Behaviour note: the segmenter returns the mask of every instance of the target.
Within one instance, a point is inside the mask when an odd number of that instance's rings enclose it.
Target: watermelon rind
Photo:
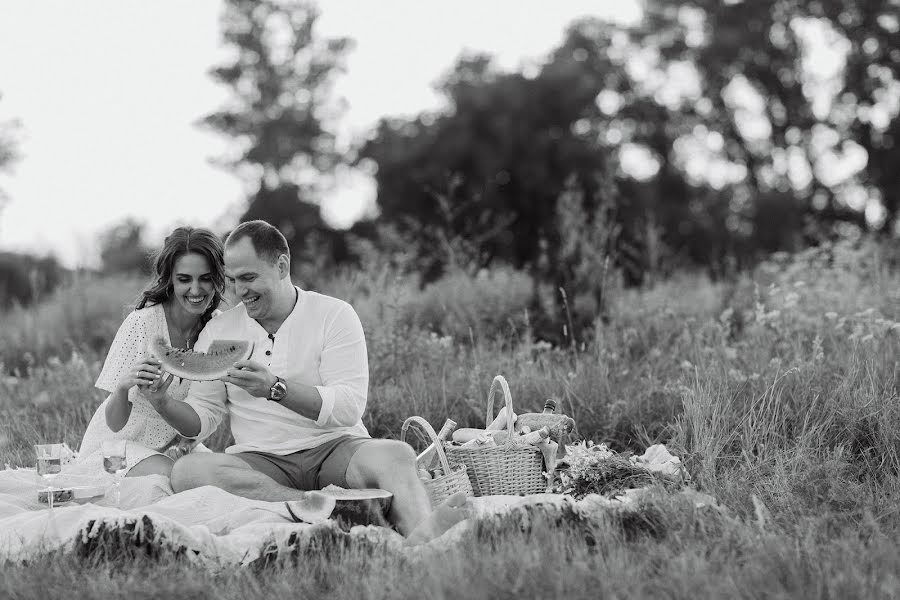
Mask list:
[[[354,526],[361,525],[372,525],[386,527],[390,527],[387,517],[392,503],[393,494],[387,490],[373,488],[363,489],[347,489],[332,485],[329,485],[318,492],[334,497],[336,502],[332,517],[338,524],[341,529],[348,530]]]
[[[150,345],[149,350],[161,363],[164,370],[182,379],[194,381],[210,381],[219,379],[226,376],[228,371],[235,362],[248,359],[252,355],[253,343],[245,340],[213,340],[206,352],[197,352],[190,350],[174,348],[170,345],[160,335]]]

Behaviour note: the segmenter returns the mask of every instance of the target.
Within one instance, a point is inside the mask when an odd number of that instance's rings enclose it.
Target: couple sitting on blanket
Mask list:
[[[355,310],[344,301],[296,287],[291,283],[289,249],[282,233],[264,221],[242,222],[223,243],[207,229],[180,227],[170,234],[156,257],[154,281],[120,327],[95,386],[111,393],[91,419],[81,446],[79,461],[97,460],[103,439],[128,439],[127,476],[158,474],[169,476],[175,492],[212,484],[240,496],[267,501],[302,501],[308,493],[332,484],[346,488],[381,488],[394,494],[388,519],[410,544],[433,539],[466,516],[465,498],[458,494],[432,510],[427,493],[417,475],[414,452],[409,445],[395,440],[371,439],[361,420],[367,401],[368,367],[364,332]],[[251,359],[236,363],[221,380],[198,382],[176,381],[146,349],[158,335],[174,346],[203,352],[214,339],[240,339],[254,343]],[[213,433],[228,414],[235,444],[222,453],[195,450],[173,461],[171,449],[187,438],[188,448]],[[227,282],[237,305],[219,314],[218,309]]]

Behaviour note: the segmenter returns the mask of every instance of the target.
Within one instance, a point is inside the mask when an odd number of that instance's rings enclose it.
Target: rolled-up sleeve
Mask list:
[[[316,387],[322,399],[322,404],[316,424],[321,427],[326,426],[349,427],[360,422],[366,406],[369,375],[366,344],[362,325],[357,314],[349,304],[344,304],[326,326],[324,345],[319,368],[319,374],[323,384]]]
[[[188,394],[184,401],[197,413],[200,421],[200,431],[191,439],[204,440],[215,432],[227,414],[226,402],[227,398],[225,384],[221,381],[196,381],[191,384]],[[209,328],[205,328],[200,334],[194,348],[197,351],[206,351],[213,337],[209,334]]]
[[[184,400],[197,414],[200,421],[200,431],[191,439],[204,440],[215,432],[224,419],[227,413],[227,409],[225,405],[226,392],[224,383],[220,381],[192,382],[188,395]]]

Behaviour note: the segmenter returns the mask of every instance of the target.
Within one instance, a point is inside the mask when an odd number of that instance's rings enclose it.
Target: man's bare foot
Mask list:
[[[317,523],[328,519],[331,515],[335,507],[336,501],[334,497],[316,492],[305,492],[301,499],[285,502],[285,505],[294,522]]]
[[[405,544],[409,546],[416,545],[428,542],[442,535],[453,526],[470,516],[470,511],[467,504],[467,498],[464,492],[457,492],[435,508],[428,517],[418,524],[405,540]]]

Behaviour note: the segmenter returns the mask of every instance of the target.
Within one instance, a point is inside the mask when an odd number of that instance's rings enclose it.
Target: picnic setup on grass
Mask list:
[[[7,465],[0,473],[0,561],[23,562],[51,551],[114,556],[124,548],[164,549],[211,568],[257,565],[303,545],[324,530],[361,543],[382,545],[397,552],[411,552],[399,534],[384,523],[393,496],[384,490],[347,490],[331,486],[321,491],[336,501],[319,507],[295,502],[270,502],[247,499],[209,485],[175,494],[167,478],[160,475],[123,478],[128,443],[117,441],[103,446],[103,470],[91,470],[76,462],[77,453],[64,444],[36,444],[36,467]],[[467,497],[472,516],[425,545],[425,550],[445,551],[458,544],[461,534],[478,521],[525,508],[565,510],[587,521],[611,510],[640,511],[637,499],[643,490],[660,487],[674,493],[687,493],[698,506],[715,500],[692,490],[681,461],[660,444],[651,446],[641,455],[614,452],[606,445],[586,440],[568,443],[577,423],[559,411],[554,399],[545,400],[542,412],[516,411],[507,381],[499,375],[493,380],[487,400],[485,428],[458,428],[449,416],[438,432],[426,419],[413,415],[403,422],[399,439],[409,441],[415,430],[431,444],[417,456],[418,473],[433,506],[462,491]],[[504,401],[496,415],[493,408],[497,397]],[[181,369],[181,375],[192,376],[188,369]]]

